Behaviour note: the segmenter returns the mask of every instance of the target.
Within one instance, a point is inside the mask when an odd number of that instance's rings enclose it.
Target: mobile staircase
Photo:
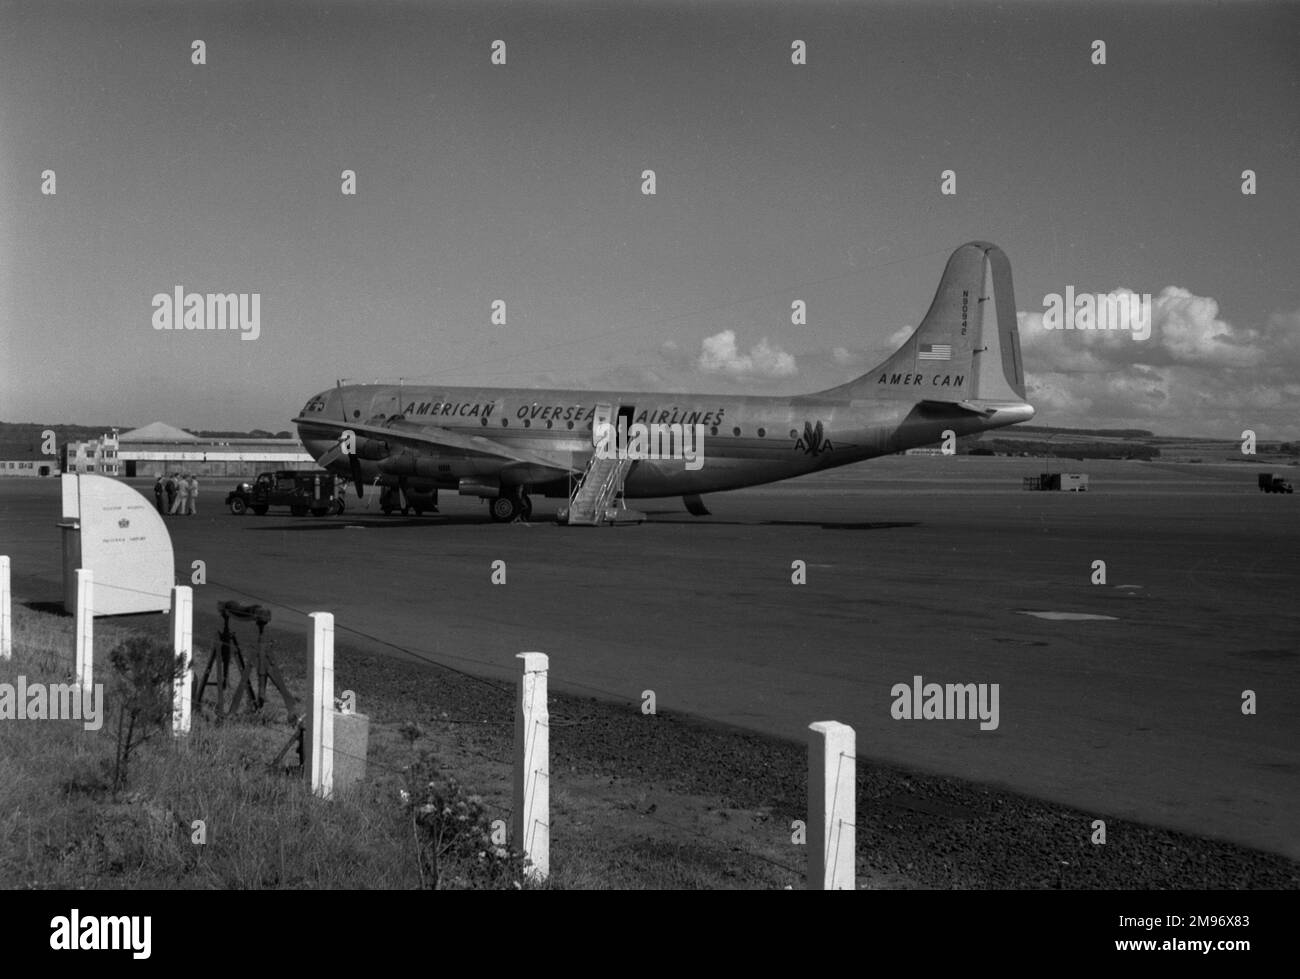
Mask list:
[[[644,519],[644,515],[626,509],[622,496],[624,481],[635,460],[626,458],[603,458],[594,453],[583,475],[571,494],[569,506],[559,514],[560,522],[570,525],[597,525]]]

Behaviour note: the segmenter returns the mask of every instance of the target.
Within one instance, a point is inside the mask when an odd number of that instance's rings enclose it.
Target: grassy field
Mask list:
[[[426,717],[416,704],[423,694],[396,663],[387,683],[373,675],[381,663],[347,664],[343,655],[343,676],[363,665],[370,675],[368,711],[371,723],[368,778],[330,803],[313,797],[299,771],[271,768],[290,731],[285,710],[276,700],[263,713],[216,725],[209,706],[197,712],[191,737],[175,741],[165,729],[154,734],[132,757],[128,783],[113,791],[116,716],[112,689],[107,690],[104,726],[91,732],[78,720],[13,721],[0,726],[0,888],[412,888],[432,886],[426,853],[400,796],[428,787],[432,764],[445,776],[435,781],[446,795],[446,772],[465,788],[451,794],[481,808],[486,820],[509,820],[510,692],[480,683],[476,702],[460,704],[481,718]],[[645,788],[604,789],[599,811],[572,785],[552,794],[553,822],[570,825],[586,841],[553,854],[549,888],[717,888],[790,884],[789,874],[778,880],[736,859],[725,839],[712,844],[672,842],[653,832],[628,839],[606,829],[638,807],[652,809]],[[0,664],[0,683],[66,682],[72,677],[73,619],[19,606],[15,608],[15,658]],[[514,886],[519,874],[491,872],[470,846],[463,855],[446,854],[439,869],[441,887]],[[100,619],[96,624],[96,680],[112,687],[113,675],[105,652],[133,631]],[[301,649],[279,649],[291,689],[302,691]],[[682,798],[676,808],[685,813],[692,801]]]

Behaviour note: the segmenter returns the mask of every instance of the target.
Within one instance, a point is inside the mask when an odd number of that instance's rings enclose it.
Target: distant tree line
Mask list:
[[[1155,438],[1153,431],[1134,429],[1110,429],[1068,428],[1045,426],[1018,425],[1015,431],[1049,434],[1074,435],[1087,435],[1112,438]]]
[[[1160,450],[1155,447],[1138,443],[1123,444],[1107,443],[1071,443],[1067,445],[1019,439],[1014,440],[986,439],[970,447],[968,455],[1026,455],[1040,457],[1087,459],[1127,459],[1150,460],[1160,456]]]

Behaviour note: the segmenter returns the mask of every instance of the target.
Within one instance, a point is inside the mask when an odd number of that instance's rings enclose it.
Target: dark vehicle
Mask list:
[[[417,490],[411,487],[383,486],[380,491],[380,509],[386,515],[398,510],[403,516],[413,511],[416,516],[421,516],[426,512],[438,513],[436,488],[431,490]]]
[[[1293,488],[1290,482],[1283,478],[1272,473],[1259,473],[1258,478],[1258,487],[1262,492],[1293,493]]]
[[[288,506],[293,515],[302,516],[310,513],[315,516],[343,513],[343,485],[333,474],[316,470],[267,472],[259,474],[253,483],[242,482],[226,497],[226,504],[234,515],[241,515],[250,510],[256,515],[264,515],[271,506]]]

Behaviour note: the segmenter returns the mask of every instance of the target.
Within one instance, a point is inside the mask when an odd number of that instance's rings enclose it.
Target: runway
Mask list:
[[[545,651],[555,686],[625,700],[638,715],[644,691],[653,691],[659,712],[686,712],[800,741],[812,721],[835,719],[855,726],[858,756],[971,779],[1078,807],[1095,818],[1124,817],[1300,857],[1300,608],[1300,501],[1255,490],[1256,468],[1109,462],[1068,463],[1093,477],[1088,494],[1022,491],[1020,477],[1049,469],[1042,459],[891,457],[812,477],[706,498],[712,517],[691,518],[676,500],[634,502],[651,520],[628,528],[564,528],[545,521],[561,501],[539,501],[533,524],[492,525],[481,503],[444,495],[441,515],[419,519],[351,512],[343,518],[235,517],[219,506],[229,486],[205,484],[198,517],[170,519],[179,582],[189,582],[191,561],[205,560],[209,583],[196,591],[196,604],[209,611],[219,598],[255,596],[277,611],[273,628],[303,628],[307,620],[289,611],[333,610],[344,643],[351,629],[485,675],[514,677],[517,651]],[[18,599],[59,600],[58,482],[8,479],[0,483],[0,552],[12,555]],[[920,675],[925,682],[999,684],[999,726],[983,731],[976,720],[894,720],[891,687]],[[1106,618],[1077,620],[1033,617],[1024,612],[1082,613]],[[791,583],[793,561],[806,562],[807,584]],[[1241,712],[1245,689],[1258,696],[1258,714]],[[491,584],[494,561],[505,561],[506,584]],[[1091,584],[1097,560],[1106,562],[1107,584]]]

